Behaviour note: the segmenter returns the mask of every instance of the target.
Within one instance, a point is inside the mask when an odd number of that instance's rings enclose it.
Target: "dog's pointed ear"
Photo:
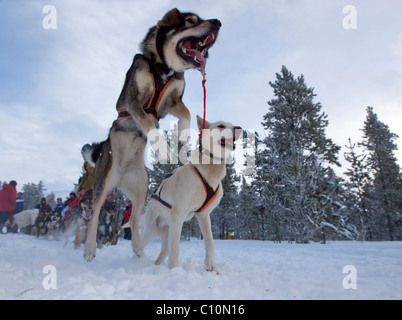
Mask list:
[[[168,11],[162,19],[158,21],[157,26],[158,29],[162,27],[176,27],[182,25],[184,25],[184,18],[180,11],[176,8],[173,9],[169,11]]]
[[[201,132],[203,125],[203,118],[201,118],[201,117],[197,115],[196,118],[197,116],[197,125],[200,132]],[[205,127],[206,129],[209,128],[210,125],[208,121],[205,120]]]

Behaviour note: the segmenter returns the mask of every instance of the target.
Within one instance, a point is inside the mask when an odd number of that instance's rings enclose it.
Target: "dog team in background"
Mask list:
[[[148,203],[145,214],[141,217],[145,204],[148,187],[148,177],[144,162],[144,151],[146,143],[150,143],[160,160],[165,161],[169,159],[169,147],[163,136],[158,132],[159,120],[170,114],[178,119],[179,140],[183,143],[188,142],[191,116],[190,112],[182,101],[185,85],[184,72],[189,69],[198,69],[205,79],[206,60],[208,56],[208,51],[215,43],[222,23],[217,19],[204,20],[194,13],[188,12],[183,13],[176,9],[171,9],[148,32],[140,46],[141,53],[135,55],[131,66],[127,72],[125,81],[116,105],[117,117],[110,129],[108,138],[103,142],[83,145],[82,152],[88,176],[82,177],[81,184],[87,184],[64,209],[60,203],[52,210],[41,203],[36,220],[37,236],[44,227],[45,233],[49,232],[53,223],[65,223],[61,228],[67,233],[71,225],[75,225],[75,248],[85,241],[84,257],[88,262],[95,258],[96,250],[107,237],[112,244],[116,236],[109,230],[104,229],[109,219],[102,217],[103,213],[114,211],[106,199],[108,193],[113,189],[118,188],[131,199],[131,218],[125,215],[124,226],[129,226],[132,234],[132,247],[136,256],[142,257],[144,247],[154,236],[161,237],[162,247],[155,264],[159,264],[169,257],[168,267],[172,268],[178,266],[179,244],[183,222],[195,216],[199,222],[204,239],[206,254],[206,269],[218,273],[215,263],[210,217],[211,211],[218,205],[223,194],[221,182],[226,173],[225,160],[235,148],[235,142],[240,136],[241,128],[224,121],[211,123],[199,117],[197,123],[200,130],[198,156],[194,156],[192,163],[179,168],[170,176],[166,178]],[[13,219],[8,219],[8,225],[19,224],[16,214]],[[55,212],[51,216],[60,216],[59,220],[48,218],[50,210]],[[67,217],[67,212],[74,212],[71,217]],[[77,209],[67,211],[70,206]]]
[[[17,184],[14,179],[8,184],[5,183],[0,191],[0,227],[1,233],[15,233],[20,232],[28,234],[34,234],[38,237],[42,235],[47,238],[51,236],[55,239],[59,240],[60,236],[64,235],[67,241],[69,236],[75,234],[74,247],[77,249],[81,243],[85,242],[87,226],[92,216],[92,205],[91,190],[81,190],[77,193],[71,192],[68,199],[64,202],[59,197],[54,208],[49,205],[45,197],[33,208],[24,210],[23,192],[17,192],[15,187]],[[131,233],[128,227],[127,222],[131,214],[131,200],[122,213],[118,211],[114,203],[107,199],[104,204],[101,211],[99,227],[97,238],[98,247],[102,247],[105,243],[116,244],[119,236],[124,234],[124,239],[131,240]],[[82,176],[80,182],[84,181]],[[127,225],[124,230],[123,225]]]

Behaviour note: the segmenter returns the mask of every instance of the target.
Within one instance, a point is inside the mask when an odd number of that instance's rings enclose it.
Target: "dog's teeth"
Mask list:
[[[187,52],[186,48],[182,47],[182,50],[184,54],[187,54]]]

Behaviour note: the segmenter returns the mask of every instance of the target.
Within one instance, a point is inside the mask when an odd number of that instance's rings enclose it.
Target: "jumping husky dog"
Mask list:
[[[168,268],[175,268],[178,264],[179,248],[182,226],[185,221],[190,219],[195,215],[199,223],[204,239],[206,254],[205,264],[208,271],[214,271],[218,273],[215,263],[213,238],[211,228],[210,213],[219,203],[223,194],[221,181],[226,176],[226,167],[225,160],[230,152],[235,149],[235,142],[241,134],[241,128],[225,122],[210,123],[206,121],[202,136],[201,154],[192,159],[193,164],[188,164],[175,170],[173,174],[164,180],[150,200],[146,208],[146,212],[141,221],[141,234],[144,247],[155,236],[159,237],[162,243],[160,253],[155,263],[160,264],[168,257]],[[201,132],[203,120],[197,116],[197,123]]]
[[[93,145],[85,145],[82,150],[85,158],[95,168],[94,189],[94,204],[93,221],[90,225],[84,253],[85,258],[90,261],[95,257],[96,249],[96,235],[99,213],[108,192],[113,188],[117,187],[127,194],[132,201],[133,205],[131,218],[132,242],[134,252],[138,257],[143,255],[139,230],[140,214],[145,204],[148,182],[148,178],[144,163],[144,150],[147,139],[152,132],[158,139],[160,159],[168,159],[168,147],[166,141],[157,133],[158,120],[170,114],[179,119],[178,127],[180,132],[190,127],[190,113],[183,103],[182,98],[185,84],[184,79],[184,71],[193,68],[205,73],[206,59],[208,55],[208,49],[215,43],[221,23],[218,19],[204,20],[192,13],[182,13],[176,9],[171,9],[155,26],[151,28],[141,44],[142,54],[135,55],[133,62],[127,73],[124,85],[116,106],[118,117],[113,123],[107,140]],[[182,142],[187,140],[187,134],[183,134],[179,137]]]

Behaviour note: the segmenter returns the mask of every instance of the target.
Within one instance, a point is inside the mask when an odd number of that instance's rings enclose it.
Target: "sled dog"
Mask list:
[[[86,240],[88,232],[88,226],[92,218],[92,200],[89,198],[82,198],[80,201],[77,214],[77,226],[75,239],[74,244],[74,249],[78,249],[81,243],[82,243]]]
[[[54,213],[50,216],[50,220],[48,221],[46,233],[45,233],[44,237],[47,238],[51,235],[53,236],[53,239],[58,240],[61,232],[61,226],[62,222],[61,215],[58,213]]]
[[[78,206],[74,209],[72,217],[67,221],[66,225],[66,229],[64,233],[65,241],[65,248],[68,243],[69,237],[75,234],[74,245],[74,249],[78,249],[81,243],[83,243],[87,237],[88,225],[91,220],[92,216],[92,202],[91,198],[87,197],[81,198]]]
[[[104,244],[116,245],[118,241],[119,234],[120,228],[119,223],[118,214],[113,203],[109,201],[106,201],[100,212],[97,240],[98,248],[102,248]]]
[[[179,248],[182,226],[185,221],[190,219],[195,215],[199,223],[204,239],[206,254],[205,264],[208,271],[214,271],[218,273],[215,263],[213,238],[211,228],[210,213],[220,203],[223,193],[221,180],[225,177],[226,171],[225,159],[235,148],[235,142],[241,134],[241,128],[225,122],[208,123],[207,120],[202,135],[201,147],[202,153],[197,157],[197,152],[191,163],[178,168],[174,173],[163,181],[147,205],[146,211],[141,220],[141,235],[144,248],[155,235],[161,239],[161,251],[155,263],[162,264],[168,256],[168,268],[175,268],[178,264]],[[203,120],[197,116],[197,123],[201,132]]]
[[[28,209],[20,212],[16,214],[10,216],[7,223],[8,227],[11,232],[16,232],[20,229],[27,227],[31,227],[35,225],[35,221],[38,216],[39,212],[39,209]]]
[[[99,213],[108,192],[114,188],[118,188],[127,194],[132,201],[133,205],[130,223],[132,231],[132,244],[134,253],[138,256],[142,256],[142,246],[139,232],[140,214],[145,204],[148,184],[148,177],[144,163],[144,150],[147,139],[153,135],[158,142],[158,151],[161,159],[168,159],[168,145],[156,129],[158,125],[158,120],[170,114],[179,119],[178,127],[180,132],[190,127],[190,112],[182,102],[182,98],[185,84],[184,79],[184,71],[193,68],[205,72],[206,59],[208,55],[208,49],[215,43],[221,24],[217,19],[204,20],[192,13],[182,13],[176,9],[171,9],[154,27],[150,28],[140,47],[143,54],[136,54],[132,64],[127,72],[125,82],[121,93],[116,105],[118,115],[111,128],[107,140],[102,142],[84,146],[82,150],[85,159],[95,168],[94,185],[94,203],[93,220],[90,224],[84,252],[85,259],[90,261],[95,257],[96,249],[96,236]],[[179,137],[182,142],[187,140],[187,135],[183,134]]]
[[[40,209],[37,217],[35,221],[36,233],[38,239],[41,234],[46,235],[47,235],[49,230],[48,231],[48,226],[51,220],[51,213],[45,211],[47,210],[43,209]]]

